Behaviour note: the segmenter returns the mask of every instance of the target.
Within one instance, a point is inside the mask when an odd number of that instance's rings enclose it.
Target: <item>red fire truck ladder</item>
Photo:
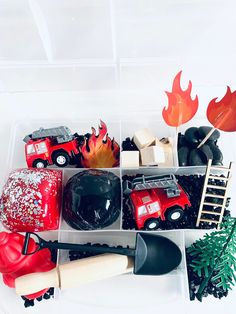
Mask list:
[[[225,208],[227,200],[227,196],[229,188],[229,182],[231,178],[232,174],[232,167],[234,163],[230,162],[229,167],[221,166],[212,166],[212,160],[209,160],[206,171],[205,178],[199,210],[196,226],[198,227],[200,224],[200,222],[206,222],[218,224],[217,225],[218,230],[222,221]],[[214,170],[224,172],[224,176],[218,176],[211,174],[211,170]],[[213,194],[209,192],[209,189],[214,189],[218,191],[223,191],[223,195],[219,194]],[[218,216],[218,220],[208,219],[204,217],[207,215],[213,215]],[[221,203],[217,203],[209,200],[210,199],[217,199],[221,200]],[[216,185],[209,183],[209,180],[214,180]],[[218,184],[222,181],[225,182],[224,186]],[[220,211],[218,212],[215,211],[216,208],[220,208]],[[206,206],[211,208],[213,210],[205,209]]]
[[[180,191],[175,177],[172,173],[172,175],[158,176],[157,175],[153,176],[143,176],[136,178],[131,182],[129,181],[125,181],[124,188],[124,193],[127,194],[131,193],[133,191],[137,191],[156,188],[161,188],[165,189],[168,197],[173,197],[178,196],[180,195]]]

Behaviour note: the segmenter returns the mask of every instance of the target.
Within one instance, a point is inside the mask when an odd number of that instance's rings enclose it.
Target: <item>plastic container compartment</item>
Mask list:
[[[65,185],[70,178],[74,175],[87,169],[83,168],[77,169],[69,169],[69,168],[63,170],[63,183],[64,187]],[[118,218],[112,225],[108,226],[101,230],[120,230],[121,228],[122,223],[121,219],[122,215],[120,214]],[[99,168],[104,171],[109,171],[113,173],[120,178],[120,182],[121,182],[121,178],[120,174],[121,174],[120,168]],[[70,232],[71,231],[76,231],[66,223],[62,217],[61,219],[61,227],[60,227],[62,231],[66,231]],[[121,209],[121,214],[122,212],[122,207]],[[122,187],[121,186],[121,191],[122,191]],[[121,193],[121,198],[122,196],[122,192]]]
[[[34,131],[42,127],[46,129],[54,127],[65,126],[69,127],[72,133],[78,133],[79,135],[83,135],[87,133],[91,133],[91,127],[94,127],[98,135],[100,122],[99,119],[94,119],[90,118],[89,123],[86,121],[81,119],[79,120],[65,120],[61,121],[49,120],[42,121],[34,120],[36,121],[19,122],[13,130],[12,143],[9,158],[9,169],[13,169],[23,167],[27,167],[25,158],[24,145],[23,140],[25,136],[30,134]],[[108,123],[104,121],[107,125],[108,133],[111,138],[115,138],[120,146],[120,121],[111,121]],[[76,168],[70,165],[65,169],[70,168]],[[54,165],[49,168],[55,168],[60,169]]]
[[[115,304],[119,304],[120,309],[131,308],[135,303],[137,307],[145,309],[147,304],[151,307],[155,307],[157,303],[161,307],[170,302],[188,301],[188,282],[184,248],[207,231],[202,230],[170,230],[168,231],[157,231],[153,232],[167,237],[174,241],[180,248],[183,254],[183,259],[180,265],[177,269],[166,275],[158,277],[144,276],[136,276],[129,274],[121,276],[100,282],[94,283],[83,287],[63,291],[55,290],[55,298],[59,297],[74,302],[94,306],[104,306],[105,303],[108,308]],[[167,174],[172,173],[181,175],[200,174],[204,174],[206,167],[178,167],[177,148],[177,137],[175,129],[165,125],[161,118],[161,114],[157,112],[152,114],[143,113],[134,115],[132,120],[125,118],[120,121],[104,121],[107,125],[109,135],[114,138],[120,145],[127,136],[132,137],[134,132],[138,129],[144,127],[150,127],[154,133],[158,138],[170,136],[174,139],[173,153],[174,155],[175,166],[171,168],[151,167],[141,167],[138,169],[130,169],[119,167],[115,168],[103,169],[112,172],[121,179],[123,175],[128,174],[133,175],[138,173],[142,173],[146,175],[157,174]],[[123,246],[129,245],[134,247],[136,230],[122,230],[122,206],[121,209],[121,215],[114,224],[102,230],[92,231],[80,231],[72,229],[61,217],[60,226],[59,230],[50,232],[41,233],[41,235],[47,239],[53,240],[58,239],[59,241],[77,243],[105,243],[112,246],[122,245]],[[100,121],[93,119],[88,122],[80,120],[60,121],[39,121],[21,122],[16,125],[13,132],[9,157],[9,171],[16,168],[26,167],[24,152],[24,143],[22,140],[24,136],[41,127],[45,128],[63,125],[68,126],[72,131],[81,134],[89,133],[92,125],[96,128]],[[60,168],[52,165],[50,168],[61,170],[63,174],[63,187],[69,179],[69,178],[85,169],[72,167]],[[60,250],[58,257],[59,264],[69,261],[68,251],[64,251]],[[222,137],[221,143],[228,150],[227,159],[232,160],[234,154],[229,148],[227,141]],[[112,296],[107,300],[106,296],[111,286],[113,290]],[[198,121],[199,125],[205,125],[205,121]],[[233,205],[233,199],[229,207],[232,209]],[[96,294],[96,298],[91,298]],[[118,302],[122,298],[122,303]]]
[[[217,144],[222,152],[223,154],[223,164],[227,166],[228,166],[231,161],[235,161],[236,159],[236,150],[234,146],[232,146],[232,142],[233,144],[236,138],[235,133],[236,132],[226,132],[220,131],[220,137],[217,142]],[[188,128],[193,126],[196,127],[204,126],[208,126],[212,127],[212,126],[209,122],[206,117],[205,118],[195,118],[194,116],[194,118],[185,124],[180,126],[179,131],[183,134]],[[191,168],[193,167],[189,167],[187,168]]]
[[[150,129],[155,138],[160,139],[165,137],[169,137],[174,140],[172,146],[173,158],[173,167],[178,167],[177,145],[177,141],[176,132],[175,128],[168,127],[161,116],[161,113],[153,113],[153,116],[144,112],[142,113],[133,113],[132,120],[127,118],[121,119],[121,142],[128,137],[133,138],[135,132],[140,130],[144,128]],[[141,166],[138,168],[152,168],[147,166]],[[160,165],[158,168],[167,168],[166,166]],[[157,168],[157,165],[152,167]]]
[[[130,274],[119,276],[99,282],[94,283],[77,288],[60,291],[59,296],[80,304],[87,305],[110,308],[117,304],[116,308],[122,310],[129,308],[145,309],[147,305],[156,307],[157,303],[161,306],[169,302],[175,302],[181,300],[187,299],[188,295],[188,288],[186,271],[184,233],[183,231],[164,231],[162,232],[154,232],[152,233],[162,235],[174,241],[180,248],[183,254],[183,258],[181,263],[177,269],[166,275],[160,276],[137,276]],[[111,246],[118,246],[118,245],[134,247],[135,243],[136,232],[128,231],[117,231],[85,232],[81,231],[69,233],[61,230],[59,237],[60,241],[85,244],[89,242],[93,244],[98,243],[105,243]],[[59,263],[63,263],[68,261],[68,251],[64,251],[60,250],[59,257]],[[112,288],[112,296],[108,293]],[[106,297],[109,294],[109,299]]]

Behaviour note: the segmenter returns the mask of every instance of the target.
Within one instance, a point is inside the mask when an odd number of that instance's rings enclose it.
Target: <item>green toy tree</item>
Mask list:
[[[235,271],[236,273],[236,218],[228,217],[221,225],[221,230],[206,234],[202,239],[198,240],[187,249],[187,253],[192,257],[191,263],[189,265],[192,269],[202,280],[197,291],[196,296],[199,301],[202,301],[202,297],[207,286],[211,281],[217,287],[221,287],[225,291],[232,289],[232,287],[236,281]]]

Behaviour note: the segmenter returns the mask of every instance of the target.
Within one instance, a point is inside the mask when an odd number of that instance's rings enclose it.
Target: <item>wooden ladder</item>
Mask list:
[[[225,208],[227,200],[227,196],[229,188],[229,182],[231,178],[232,174],[232,167],[234,163],[230,162],[229,167],[221,166],[212,166],[212,160],[210,159],[207,166],[202,194],[199,210],[196,226],[199,228],[200,222],[206,222],[213,223],[217,224],[217,229],[219,229],[222,221]],[[209,181],[210,179],[222,181],[225,181],[225,186],[215,185],[210,184]],[[211,174],[211,170],[217,170],[224,171],[226,176],[222,177]],[[207,189],[214,189],[224,191],[224,195],[210,194]],[[203,214],[219,216],[217,220],[202,218]],[[211,198],[223,200],[221,204],[215,203],[210,201],[206,201],[206,198]],[[220,207],[222,211],[218,212],[214,212],[214,207]],[[213,210],[205,210],[205,206],[210,206]]]

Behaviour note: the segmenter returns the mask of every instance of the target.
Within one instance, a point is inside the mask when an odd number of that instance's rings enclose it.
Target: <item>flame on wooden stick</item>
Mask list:
[[[192,83],[193,82],[189,81],[188,87],[185,91],[181,89],[180,82],[181,75],[182,71],[180,71],[174,79],[172,88],[172,92],[166,92],[168,99],[168,107],[163,109],[162,114],[165,121],[169,126],[174,126],[176,128],[192,119],[196,113],[198,109],[198,95],[193,100],[191,97]]]

